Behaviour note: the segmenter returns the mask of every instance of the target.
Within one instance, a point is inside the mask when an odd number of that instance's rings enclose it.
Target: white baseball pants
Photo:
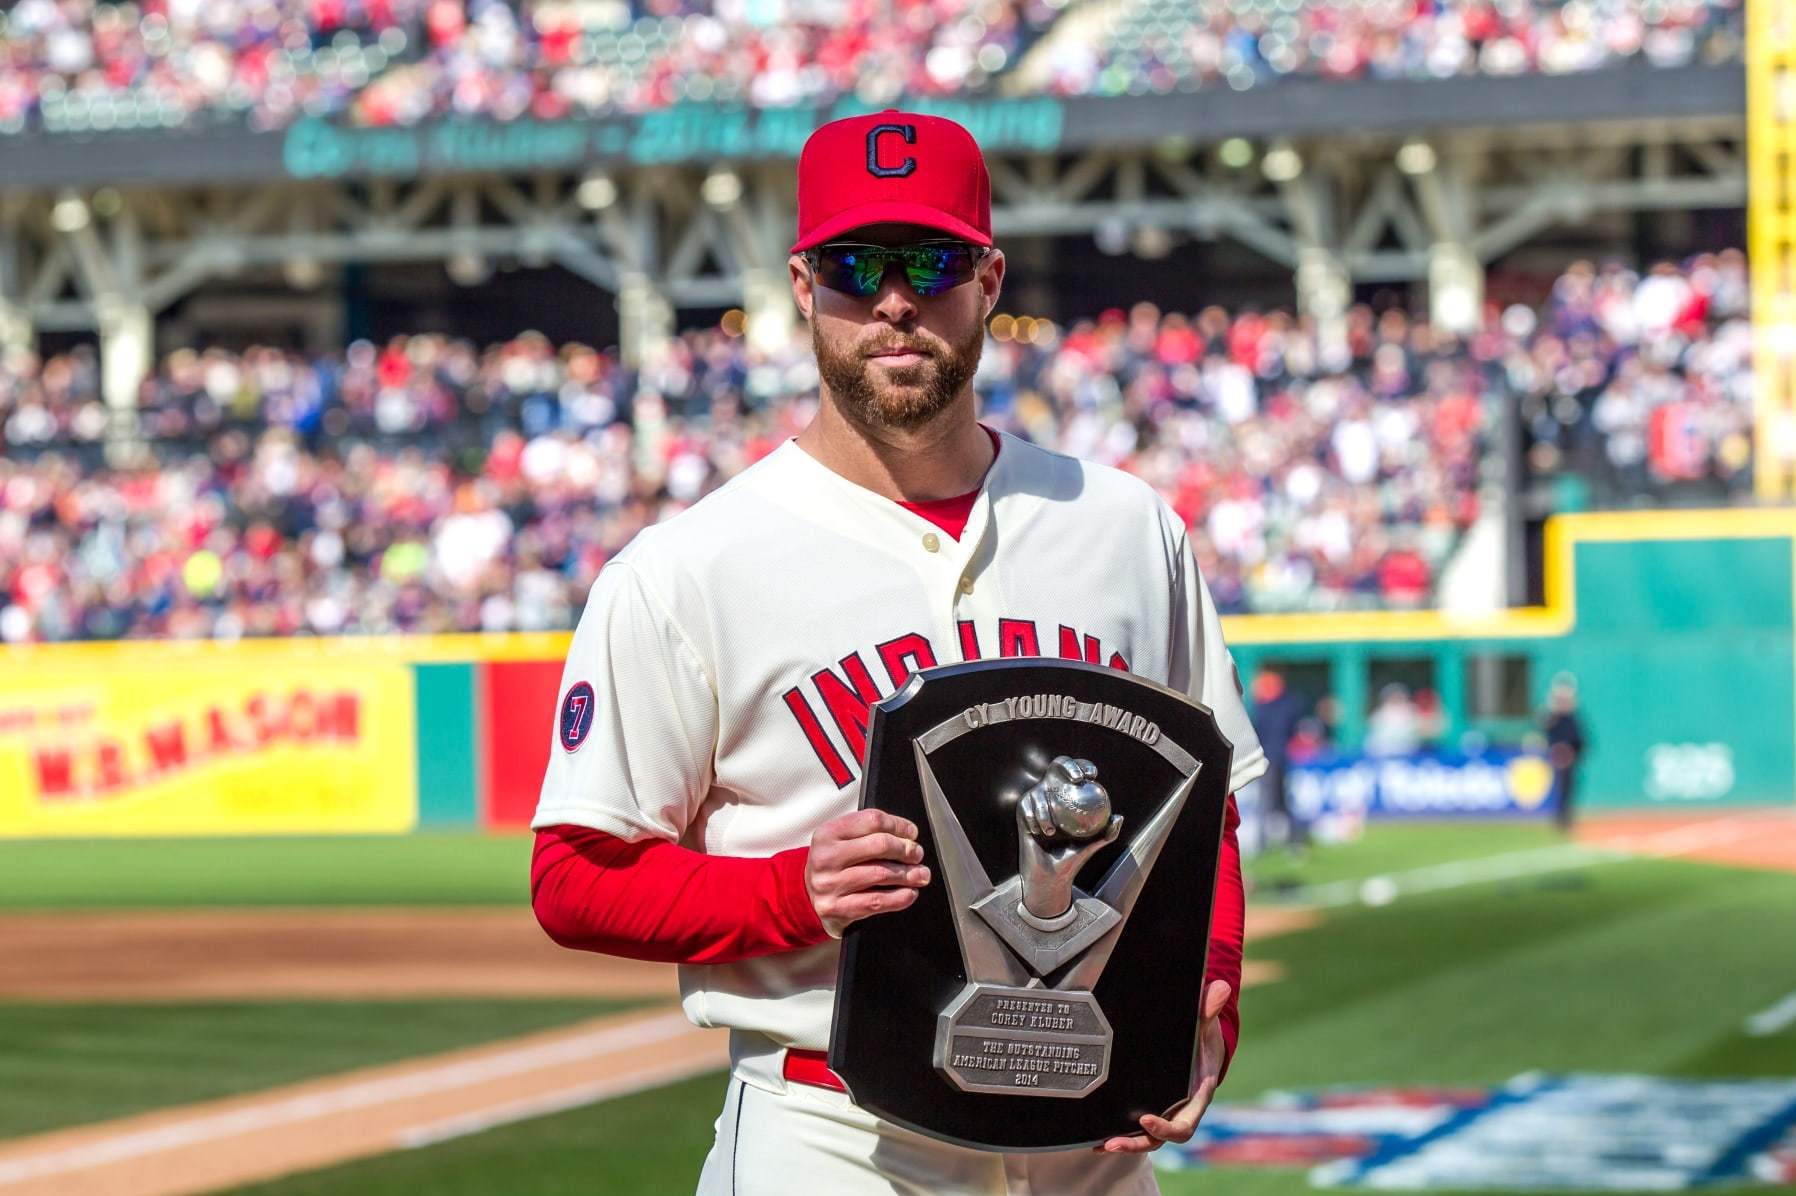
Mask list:
[[[1147,1155],[1101,1155],[1087,1149],[1060,1152],[1000,1154],[952,1146],[878,1120],[837,1091],[799,1083],[786,1083],[784,1092],[772,1092],[731,1076],[724,1108],[716,1123],[716,1138],[699,1180],[697,1196],[1109,1196],[1157,1196],[1159,1189]]]

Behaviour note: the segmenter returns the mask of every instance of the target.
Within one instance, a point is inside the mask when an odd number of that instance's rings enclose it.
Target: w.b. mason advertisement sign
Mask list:
[[[949,1142],[1003,1151],[1066,1149],[1137,1131],[1142,1113],[1164,1114],[1189,1095],[1195,1075],[1200,1001],[1232,750],[1207,709],[1169,689],[1116,670],[1075,662],[1002,660],[924,670],[873,713],[862,803],[915,821],[934,878],[907,910],[854,923],[844,937],[829,1061],[858,1103],[883,1118]]]

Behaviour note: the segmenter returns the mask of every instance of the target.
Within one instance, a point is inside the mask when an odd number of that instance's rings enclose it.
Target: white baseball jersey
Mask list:
[[[1072,656],[1121,668],[1188,694],[1211,709],[1234,748],[1231,789],[1266,770],[1215,611],[1177,516],[1138,478],[1005,437],[958,542],[906,508],[840,477],[790,441],[692,508],[639,534],[599,575],[575,633],[561,684],[561,714],[534,826],[574,823],[636,841],[654,835],[709,854],[762,857],[807,844],[818,825],[856,809],[869,708],[923,667],[998,656]],[[721,965],[681,966],[684,1009],[695,1023],[763,1035],[775,1046],[827,1047],[839,945],[833,941],[810,949]]]

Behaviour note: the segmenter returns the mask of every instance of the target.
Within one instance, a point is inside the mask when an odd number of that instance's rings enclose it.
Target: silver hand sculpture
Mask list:
[[[1123,818],[1112,815],[1109,794],[1096,779],[1096,767],[1088,760],[1063,756],[1054,758],[1042,780],[1024,794],[1017,807],[1020,855],[1019,870],[1024,910],[1036,919],[1051,922],[1071,910],[1074,879],[1087,859],[1118,836]]]

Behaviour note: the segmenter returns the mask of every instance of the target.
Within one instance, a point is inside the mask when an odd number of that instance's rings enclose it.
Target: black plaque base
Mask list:
[[[843,941],[829,1060],[858,1104],[886,1120],[945,1141],[995,1151],[1061,1151],[1140,1131],[1141,1114],[1163,1114],[1186,1098],[1194,1082],[1199,1011],[1231,753],[1211,714],[1182,695],[1123,673],[1088,664],[1029,659],[978,662],[928,670],[876,709],[870,731],[863,803],[915,821],[935,878],[909,909],[853,923]],[[1076,875],[1079,901],[1092,895],[1182,784],[1187,794],[1125,919],[1064,959],[1035,948],[1014,928],[1000,936],[1015,904],[1007,893],[1005,910],[955,910],[941,872],[942,849],[925,806],[918,759],[922,752],[972,851],[995,887],[1013,881],[1019,870],[1018,801],[1059,755],[1091,760],[1122,824],[1120,836],[1088,857]],[[968,974],[956,917],[986,926],[1017,969],[1004,984]],[[1090,951],[1111,952],[1096,978],[1070,983]],[[987,726],[977,710],[1016,712]]]

